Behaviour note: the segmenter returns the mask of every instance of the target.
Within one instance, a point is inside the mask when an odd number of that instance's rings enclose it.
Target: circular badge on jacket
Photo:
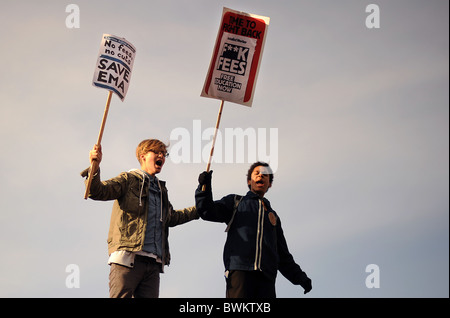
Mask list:
[[[270,223],[274,226],[276,226],[277,220],[276,216],[273,214],[275,213],[269,212],[268,216],[269,218]]]

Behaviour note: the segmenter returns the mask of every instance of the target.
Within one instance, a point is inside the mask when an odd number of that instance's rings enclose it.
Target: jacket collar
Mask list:
[[[144,184],[147,180],[150,181],[151,176],[147,173],[140,169],[132,169],[128,171],[128,172],[137,177],[141,180],[144,180]],[[157,179],[155,181],[159,182],[162,186],[165,186],[166,181],[159,180],[156,176],[153,178]]]
[[[253,199],[262,199],[257,194],[249,190],[246,195],[246,197]],[[267,208],[268,210],[272,210],[269,200],[264,197],[263,196],[262,200]]]

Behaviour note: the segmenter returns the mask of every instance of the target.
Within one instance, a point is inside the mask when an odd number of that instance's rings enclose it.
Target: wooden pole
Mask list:
[[[214,132],[213,139],[211,146],[210,154],[207,165],[206,170],[208,173],[210,170],[211,162],[214,151],[215,143],[219,125],[220,123],[222,112],[223,110],[224,100],[221,100],[221,102],[218,115]],[[203,191],[205,191],[205,185],[203,185],[202,190]]]
[[[109,110],[110,103],[112,95],[112,91],[109,91],[105,108],[103,116],[99,133],[96,145],[100,145],[101,143],[102,138],[104,129],[106,123],[107,117]],[[90,187],[92,182],[93,175],[92,171],[96,171],[98,169],[99,165],[96,160],[93,160],[91,164],[86,185],[86,191],[85,189],[84,199],[87,199],[90,191]]]

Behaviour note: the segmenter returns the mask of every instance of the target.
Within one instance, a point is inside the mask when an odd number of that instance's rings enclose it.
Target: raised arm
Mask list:
[[[201,218],[208,221],[229,223],[232,215],[234,203],[234,195],[229,195],[217,201],[213,201],[212,188],[211,184],[212,182],[212,171],[207,172],[203,171],[199,176],[198,180],[199,184],[195,192],[195,199],[197,211]]]
[[[90,199],[97,200],[113,200],[119,198],[124,193],[126,189],[127,179],[128,179],[126,173],[123,173],[116,177],[105,181],[101,181],[100,174],[100,170],[99,166],[102,159],[102,150],[101,145],[95,145],[89,153],[89,157],[92,167],[96,170],[92,171],[90,167],[82,171],[81,174],[82,177],[86,178],[85,183],[90,173],[93,175],[88,195]],[[96,164],[92,165],[93,162],[96,162]]]

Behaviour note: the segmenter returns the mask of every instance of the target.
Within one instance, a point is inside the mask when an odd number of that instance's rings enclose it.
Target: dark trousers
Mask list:
[[[259,271],[249,271],[231,270],[228,274],[228,278],[226,278],[226,298],[276,298],[275,286],[275,282],[269,278],[263,273]]]
[[[155,259],[148,257],[136,255],[134,267],[132,268],[116,264],[111,264],[109,279],[110,298],[159,298],[160,278],[161,264],[155,261]]]

